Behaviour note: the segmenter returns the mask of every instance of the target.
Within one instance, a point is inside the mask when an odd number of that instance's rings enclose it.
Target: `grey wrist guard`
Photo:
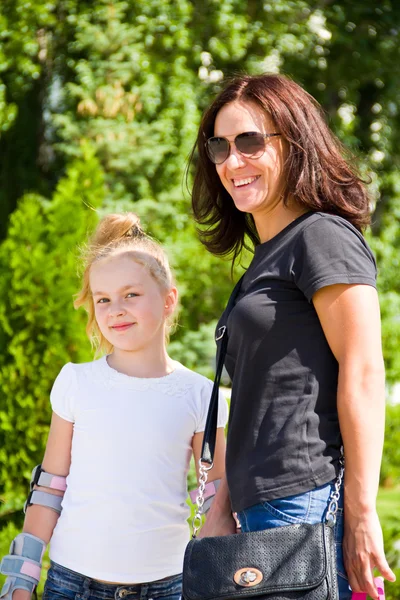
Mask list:
[[[0,572],[7,577],[0,594],[1,600],[12,600],[13,592],[18,589],[26,590],[31,594],[39,582],[40,577],[42,558],[47,544],[39,538],[27,533],[20,533],[12,542],[10,548],[10,554],[3,557],[0,566]]]

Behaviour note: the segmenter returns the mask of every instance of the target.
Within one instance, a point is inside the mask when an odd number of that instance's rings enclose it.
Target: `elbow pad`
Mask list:
[[[46,491],[42,491],[34,489],[37,486],[42,487],[41,486],[60,491],[65,492],[66,488],[66,477],[54,475],[43,470],[40,464],[33,469],[30,485],[30,492],[24,506],[24,513],[28,507],[34,504],[40,505],[51,509],[60,514],[62,509],[61,505],[64,494],[61,496],[50,493]]]

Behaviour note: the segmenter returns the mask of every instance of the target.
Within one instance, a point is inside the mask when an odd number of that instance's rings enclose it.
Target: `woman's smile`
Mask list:
[[[231,180],[235,188],[240,188],[247,187],[256,181],[261,177],[261,175],[257,175],[255,176],[251,176],[244,178],[245,177],[239,178],[232,178]]]

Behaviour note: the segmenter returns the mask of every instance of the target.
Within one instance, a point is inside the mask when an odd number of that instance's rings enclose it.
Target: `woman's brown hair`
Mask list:
[[[288,152],[284,167],[285,188],[282,196],[286,204],[290,196],[301,206],[310,211],[320,211],[342,216],[361,231],[370,221],[369,199],[364,183],[346,155],[346,151],[327,125],[321,108],[317,101],[295,82],[285,76],[274,74],[266,74],[258,76],[242,76],[231,79],[204,114],[200,126],[196,143],[191,154],[190,161],[196,164],[192,197],[192,205],[196,222],[205,227],[199,230],[201,242],[215,255],[233,255],[234,261],[246,244],[246,237],[255,245],[260,243],[252,216],[238,210],[221,182],[214,165],[207,156],[205,145],[206,140],[214,135],[215,118],[222,107],[234,101],[251,102],[271,117],[278,131],[287,142]],[[195,161],[196,150],[199,155]]]

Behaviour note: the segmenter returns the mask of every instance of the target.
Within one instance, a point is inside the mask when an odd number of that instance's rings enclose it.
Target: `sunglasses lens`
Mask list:
[[[224,138],[220,137],[213,137],[208,140],[206,145],[207,153],[211,161],[215,164],[220,164],[225,161],[229,154],[229,145],[228,141]]]
[[[265,149],[265,140],[263,135],[259,133],[255,132],[246,132],[237,136],[235,140],[235,144],[239,152],[246,156],[253,157],[261,156]]]

